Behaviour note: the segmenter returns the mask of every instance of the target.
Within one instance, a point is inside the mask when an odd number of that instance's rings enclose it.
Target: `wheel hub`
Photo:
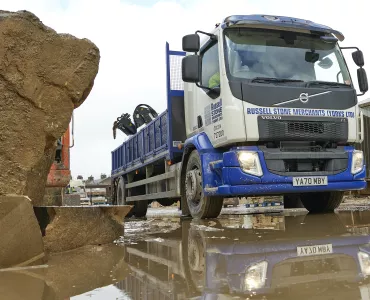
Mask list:
[[[188,260],[189,266],[192,271],[200,272],[203,271],[204,265],[204,255],[203,250],[200,244],[198,244],[202,242],[200,240],[196,240],[193,238],[189,237],[188,244]]]
[[[201,198],[202,184],[201,178],[201,174],[199,170],[192,170],[187,172],[186,176],[185,185],[186,193],[186,197],[188,201],[198,202]]]

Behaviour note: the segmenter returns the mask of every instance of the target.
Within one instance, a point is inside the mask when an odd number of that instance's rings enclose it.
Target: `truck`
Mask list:
[[[364,153],[354,147],[364,140],[363,114],[358,105],[358,97],[367,93],[368,84],[362,51],[356,47],[342,47],[338,44],[344,40],[344,34],[327,26],[296,18],[266,15],[233,15],[226,18],[210,32],[197,31],[182,38],[182,51],[172,51],[166,42],[167,98],[167,110],[148,121],[140,130],[126,131],[130,138],[112,151],[112,177],[113,204],[133,204],[131,214],[140,217],[146,216],[148,203],[155,200],[166,206],[180,200],[182,215],[197,219],[217,218],[221,211],[224,198],[272,195],[283,195],[285,203],[297,205],[298,201],[311,213],[331,212],[341,204],[345,191],[366,189]],[[346,61],[342,52],[352,49],[353,60],[357,67],[358,88],[361,93],[357,92]],[[129,123],[127,130],[136,128]]]

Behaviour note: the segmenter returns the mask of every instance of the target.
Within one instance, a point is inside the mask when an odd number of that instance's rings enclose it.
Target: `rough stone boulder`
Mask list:
[[[56,140],[62,136],[68,127],[73,110],[81,105],[90,93],[96,76],[98,72],[100,57],[99,49],[90,41],[86,39],[79,39],[67,34],[60,34],[45,25],[32,13],[25,11],[12,12],[0,11],[0,171],[0,194],[21,194],[28,195],[34,203],[42,199],[47,176],[55,155]]]
[[[35,217],[30,198],[23,196],[0,196],[0,268],[18,267],[38,264],[44,262],[44,246],[40,229],[37,219]]]
[[[36,207],[34,208],[43,236],[44,249],[46,253],[54,253],[76,249],[88,245],[100,245],[109,244],[123,236],[124,232],[124,218],[133,206],[103,206],[69,207],[65,206],[45,207]]]

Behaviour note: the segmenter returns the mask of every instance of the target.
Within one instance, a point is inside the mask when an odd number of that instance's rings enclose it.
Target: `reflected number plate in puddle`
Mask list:
[[[311,186],[324,185],[322,186],[328,185],[328,181],[326,176],[321,176],[319,177],[293,177],[293,186]]]
[[[332,244],[325,244],[323,245],[317,245],[309,246],[297,247],[297,256],[303,256],[318,255],[329,254],[333,253],[333,251]]]

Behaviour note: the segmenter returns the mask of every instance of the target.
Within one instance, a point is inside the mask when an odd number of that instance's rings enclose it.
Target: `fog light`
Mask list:
[[[244,282],[244,291],[249,291],[262,288],[265,284],[266,280],[266,276],[268,264],[267,261],[262,261],[248,268],[246,271]]]
[[[241,167],[244,172],[254,175],[258,176],[262,176],[263,174],[258,154],[257,152],[241,151],[242,152],[238,152],[238,159]]]
[[[352,162],[351,173],[354,174],[358,173],[359,172],[363,169],[364,163],[364,159],[363,152],[358,150],[354,150],[356,151],[353,151]]]
[[[358,251],[358,257],[360,265],[361,271],[364,275],[370,275],[370,258],[369,254],[368,254],[364,252],[360,251],[359,253]]]

